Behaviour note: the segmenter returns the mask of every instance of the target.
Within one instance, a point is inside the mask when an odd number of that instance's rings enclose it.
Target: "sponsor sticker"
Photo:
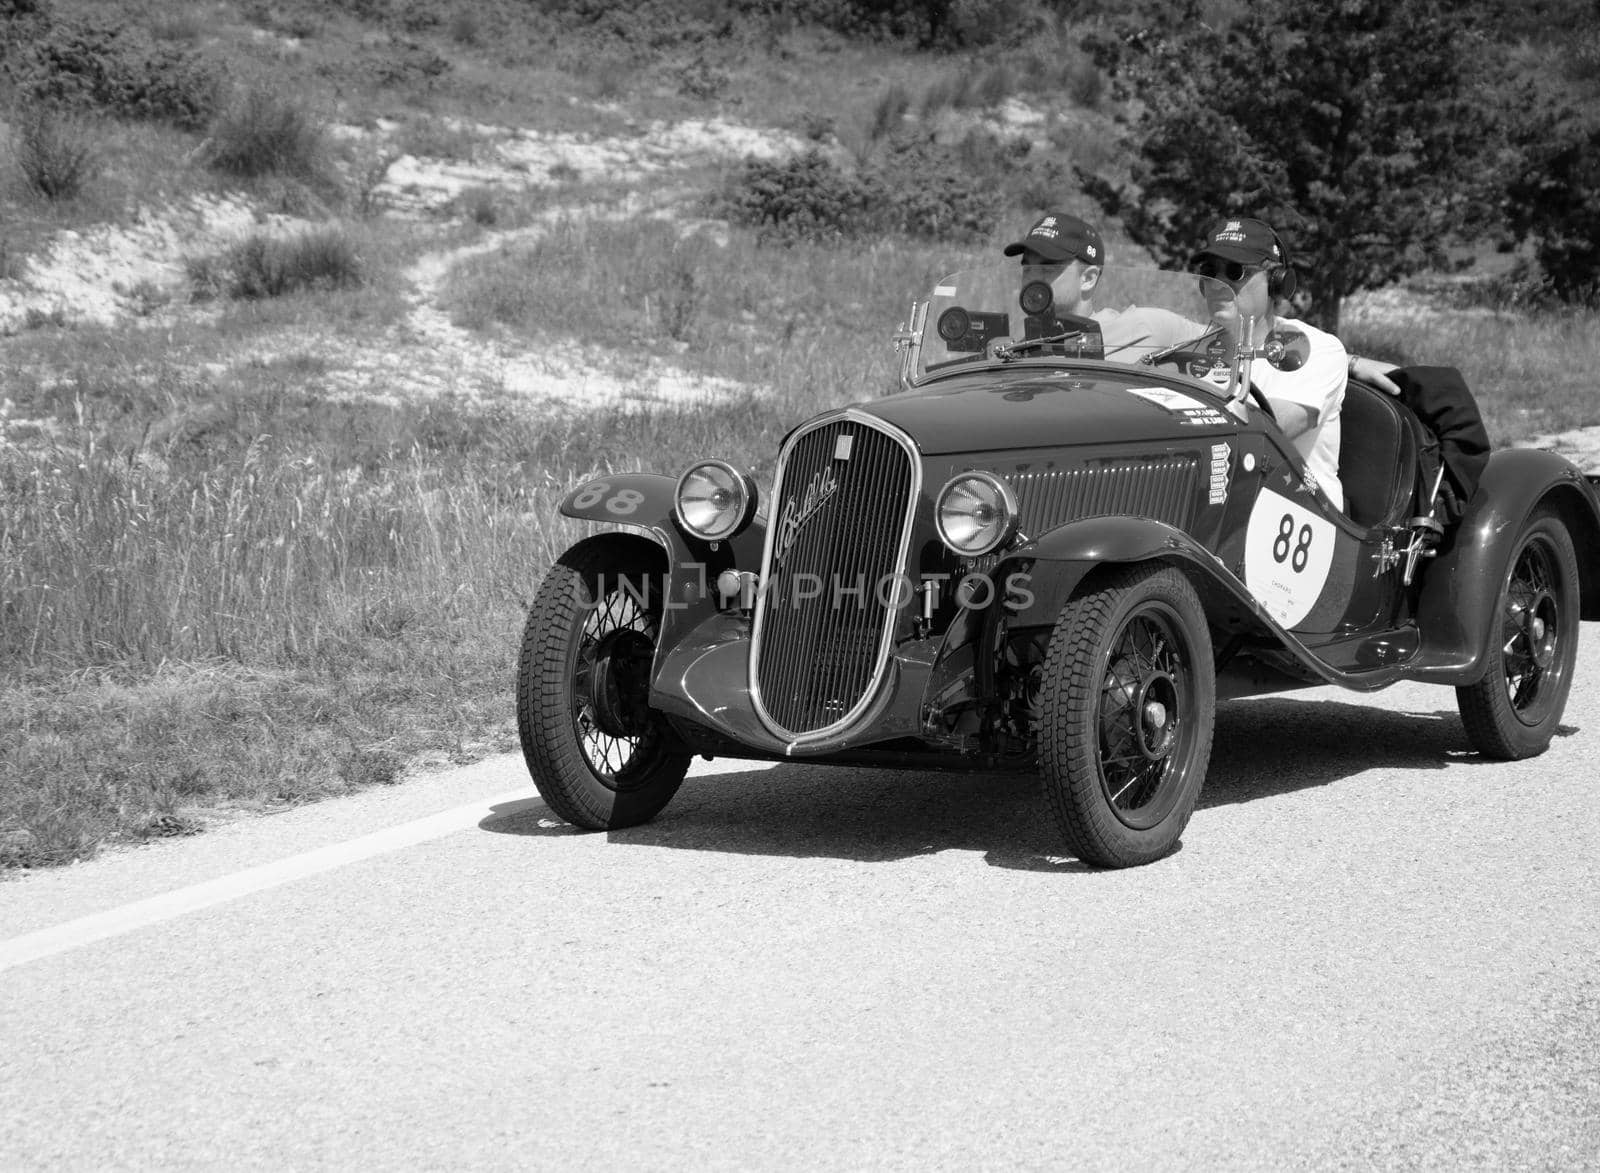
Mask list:
[[[1211,445],[1211,454],[1209,503],[1214,505],[1226,503],[1231,467],[1231,450],[1229,445],[1225,443]]]
[[[1176,417],[1180,423],[1195,426],[1213,426],[1226,424],[1229,418],[1216,407],[1202,402],[1186,394],[1166,388],[1153,388],[1129,388],[1130,393],[1147,401]]]

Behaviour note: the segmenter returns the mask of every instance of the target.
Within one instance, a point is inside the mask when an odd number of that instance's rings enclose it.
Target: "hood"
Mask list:
[[[1126,368],[1113,372],[1081,368],[981,373],[942,380],[935,388],[858,404],[857,408],[907,431],[924,455],[1189,437],[1220,431],[1237,431],[1239,426],[1217,398],[1151,371],[1147,377]]]

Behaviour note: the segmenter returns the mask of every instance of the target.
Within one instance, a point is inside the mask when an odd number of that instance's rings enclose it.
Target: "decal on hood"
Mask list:
[[[1149,387],[1145,388],[1129,388],[1129,393],[1141,398],[1177,418],[1179,423],[1197,426],[1212,426],[1228,424],[1228,417],[1219,409],[1183,393],[1167,388]]]

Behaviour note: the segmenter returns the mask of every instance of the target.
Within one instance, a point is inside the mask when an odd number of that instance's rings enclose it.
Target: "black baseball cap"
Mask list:
[[[1250,218],[1230,218],[1219,222],[1206,236],[1206,245],[1191,256],[1191,264],[1209,256],[1256,266],[1280,265],[1285,263],[1282,247],[1278,238],[1270,226],[1261,220]]]
[[[1104,264],[1104,248],[1099,231],[1080,218],[1064,212],[1053,212],[1047,214],[1035,223],[1023,239],[1007,245],[1002,252],[1006,256],[1019,255],[1025,251],[1033,251],[1053,262],[1063,262],[1073,259],[1081,259],[1090,264]]]

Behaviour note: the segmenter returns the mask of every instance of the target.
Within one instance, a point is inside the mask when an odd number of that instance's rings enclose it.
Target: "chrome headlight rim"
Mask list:
[[[695,461],[680,475],[673,493],[673,510],[676,521],[688,534],[705,541],[720,541],[733,537],[747,528],[756,513],[759,502],[758,488],[752,474],[726,461],[714,459]],[[702,526],[691,522],[684,508],[684,490],[695,475],[706,469],[714,469],[723,474],[726,483],[722,487],[737,494],[736,503],[718,510],[718,517],[726,516],[727,520],[715,526]]]
[[[934,517],[936,529],[941,540],[947,548],[959,556],[966,558],[982,557],[1006,545],[1017,533],[1020,521],[1020,514],[1014,492],[1006,481],[997,474],[981,470],[968,470],[954,475],[947,480],[936,495],[934,503]],[[963,545],[952,538],[946,527],[945,508],[949,495],[960,484],[973,482],[983,485],[990,490],[1002,516],[1001,524],[997,527],[991,540],[976,546]]]

